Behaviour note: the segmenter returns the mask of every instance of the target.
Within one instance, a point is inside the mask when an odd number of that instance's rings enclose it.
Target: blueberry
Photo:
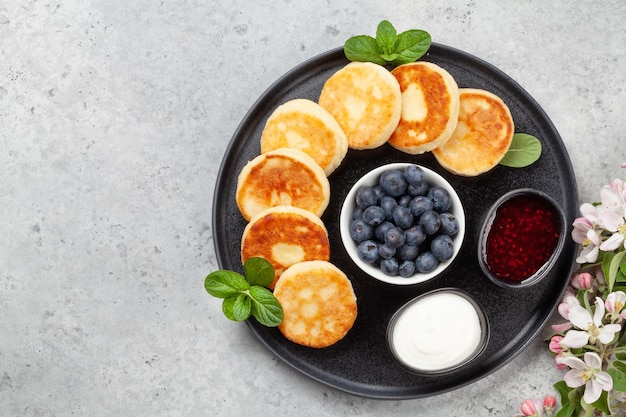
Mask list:
[[[422,214],[419,220],[419,223],[423,228],[427,235],[434,235],[440,228],[441,222],[439,218],[439,214],[432,210],[431,210]]]
[[[388,230],[385,234],[385,244],[391,247],[397,248],[405,243],[405,235],[403,231],[397,227],[394,226]]]
[[[395,227],[395,225],[388,221],[386,221],[375,227],[374,232],[374,237],[379,241],[384,243],[386,231],[390,229],[390,228]]]
[[[373,188],[369,186],[362,186],[357,190],[355,201],[356,201],[356,205],[365,209],[366,208],[373,205],[376,205],[378,198]]]
[[[402,172],[398,170],[393,169],[385,172],[381,175],[379,180],[379,184],[382,190],[388,195],[395,197],[401,196],[405,191],[407,187],[407,182]]]
[[[391,247],[386,244],[380,244],[382,245],[378,245],[378,253],[381,258],[386,259],[393,258],[396,254],[397,250],[395,247]]]
[[[385,213],[385,219],[389,221],[392,220],[392,216],[393,210],[397,205],[397,203],[396,199],[390,196],[384,196],[381,200],[380,206],[384,209]]]
[[[362,242],[358,245],[357,250],[359,258],[365,262],[372,263],[376,262],[379,258],[378,249],[378,245],[375,241],[371,240],[367,240]]]
[[[429,188],[427,182],[423,182],[419,184],[413,184],[409,183],[407,187],[407,191],[406,191],[409,195],[413,197],[417,196],[426,195],[427,193]]]
[[[432,200],[424,196],[415,196],[411,201],[409,205],[410,210],[412,215],[416,218],[420,217],[424,213],[431,210],[434,208]]]
[[[449,194],[447,190],[440,186],[433,186],[429,191],[427,195],[433,202],[434,209],[440,213],[445,212],[450,209],[451,203],[451,199]]]
[[[353,220],[360,219],[362,218],[363,210],[365,210],[361,207],[357,206],[355,206],[353,213]]]
[[[362,216],[363,221],[371,226],[376,226],[382,223],[385,219],[385,212],[383,208],[379,206],[373,205],[364,209]]]
[[[391,257],[393,258],[385,259],[380,263],[380,267],[383,273],[390,276],[394,276],[398,274],[399,266],[398,262],[395,258]]]
[[[415,165],[409,165],[404,169],[404,174],[405,178],[409,184],[414,184],[416,185],[424,182],[424,175],[423,171],[419,166]]]
[[[409,208],[398,205],[394,208],[393,213],[393,219],[395,223],[399,228],[404,229],[410,228],[413,224],[414,219]]]
[[[433,271],[437,267],[438,263],[437,259],[433,255],[430,251],[419,254],[415,261],[416,268],[419,272],[423,273],[427,273]]]
[[[426,240],[427,236],[422,227],[418,224],[405,230],[405,245],[413,245],[418,246]]]
[[[398,272],[400,276],[407,278],[411,276],[415,273],[416,269],[416,267],[415,262],[407,260],[405,260],[399,265]]]
[[[357,242],[361,242],[370,239],[373,235],[373,227],[366,223],[360,219],[356,219],[358,220],[353,220],[350,226],[350,237]]]
[[[413,197],[407,194],[403,194],[402,196],[398,197],[397,202],[397,204],[404,207],[408,207],[410,202],[412,198]]]
[[[380,185],[376,185],[372,187],[377,199],[377,202],[379,202],[382,197],[386,195],[385,192],[381,189]]]
[[[454,215],[448,212],[440,214],[441,226],[439,232],[446,235],[453,236],[457,234],[459,227],[458,222]]]
[[[407,260],[414,261],[418,255],[419,251],[418,246],[414,245],[410,245],[405,243],[405,244],[397,248],[396,253],[396,258],[403,260]]]
[[[442,234],[437,236],[432,240],[431,245],[431,252],[436,259],[440,261],[444,261],[448,260],[452,257],[454,248],[452,239],[447,235]]]

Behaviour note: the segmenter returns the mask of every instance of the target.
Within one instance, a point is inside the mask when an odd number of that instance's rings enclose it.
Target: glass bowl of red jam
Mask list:
[[[478,258],[481,269],[495,284],[509,288],[526,287],[537,283],[549,273],[564,245],[567,228],[564,212],[554,200],[543,192],[533,189],[525,188],[511,191],[501,197],[492,207],[488,213],[480,233]]]

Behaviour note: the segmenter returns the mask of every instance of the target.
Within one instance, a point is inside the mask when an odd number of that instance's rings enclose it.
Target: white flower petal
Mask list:
[[[599,332],[598,339],[601,343],[606,344],[610,343],[613,339],[616,333],[621,330],[621,324],[609,324],[599,328]]]
[[[579,370],[573,369],[569,371],[564,375],[563,379],[568,387],[572,388],[576,388],[581,386],[585,383],[584,382],[582,378],[582,372]]]
[[[586,352],[584,355],[584,361],[586,365],[588,368],[600,370],[601,366],[602,366],[602,361],[598,354],[597,354],[593,352]]]
[[[568,318],[578,329],[586,330],[590,327],[593,322],[591,315],[585,308],[579,305],[572,305],[569,311]]]
[[[588,343],[589,339],[589,335],[587,332],[575,330],[570,330],[565,334],[564,338],[560,341],[560,345],[567,348],[579,348],[584,346]],[[575,358],[579,360],[581,359]],[[571,367],[573,366],[567,365]]]
[[[596,374],[595,378],[598,384],[603,390],[607,391],[611,391],[613,388],[613,384],[612,377],[607,372],[603,371],[602,371]]]
[[[561,359],[561,363],[566,365],[574,370],[578,370],[579,371],[587,369],[586,365],[581,359],[574,356],[566,356]],[[578,376],[581,377],[580,372],[578,372]],[[581,384],[578,386],[582,385],[582,380],[581,378]]]
[[[602,392],[601,386],[594,380],[589,380],[585,385],[585,391],[583,397],[584,401],[588,404],[592,404],[599,399]]]
[[[620,233],[614,233],[614,234],[610,236],[607,240],[602,243],[599,247],[600,250],[607,251],[609,252],[614,250],[621,246],[621,245],[624,241],[624,237],[625,236]]]
[[[605,311],[604,304],[603,300],[599,297],[596,297],[595,301],[596,309],[593,316],[593,323],[597,326],[595,327],[600,327],[602,324],[602,320],[604,316]]]

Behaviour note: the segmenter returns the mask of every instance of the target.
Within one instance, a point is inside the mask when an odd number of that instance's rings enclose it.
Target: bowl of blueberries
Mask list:
[[[461,201],[452,186],[441,176],[428,168],[410,163],[393,163],[376,168],[360,178],[348,192],[340,213],[340,231],[343,244],[354,263],[367,274],[383,282],[399,285],[409,285],[424,282],[442,273],[453,261],[460,250],[465,233],[465,218]]]

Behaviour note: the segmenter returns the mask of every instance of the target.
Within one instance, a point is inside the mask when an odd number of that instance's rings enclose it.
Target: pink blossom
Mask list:
[[[588,404],[592,404],[600,398],[602,391],[610,391],[614,385],[611,376],[606,372],[601,370],[602,365],[602,361],[596,353],[590,352],[584,353],[584,361],[576,357],[571,356],[563,359],[563,362],[572,369],[564,375],[564,380],[568,387],[575,388],[585,385],[585,390],[583,396],[584,401]]]
[[[605,305],[607,311],[611,313],[614,318],[618,316],[622,318],[626,318],[626,311],[622,311],[626,303],[626,294],[622,291],[611,292],[606,298]]]
[[[564,370],[567,366],[563,361],[563,360],[565,357],[565,356],[562,351],[561,353],[559,353],[554,357],[555,365],[558,370]]]

